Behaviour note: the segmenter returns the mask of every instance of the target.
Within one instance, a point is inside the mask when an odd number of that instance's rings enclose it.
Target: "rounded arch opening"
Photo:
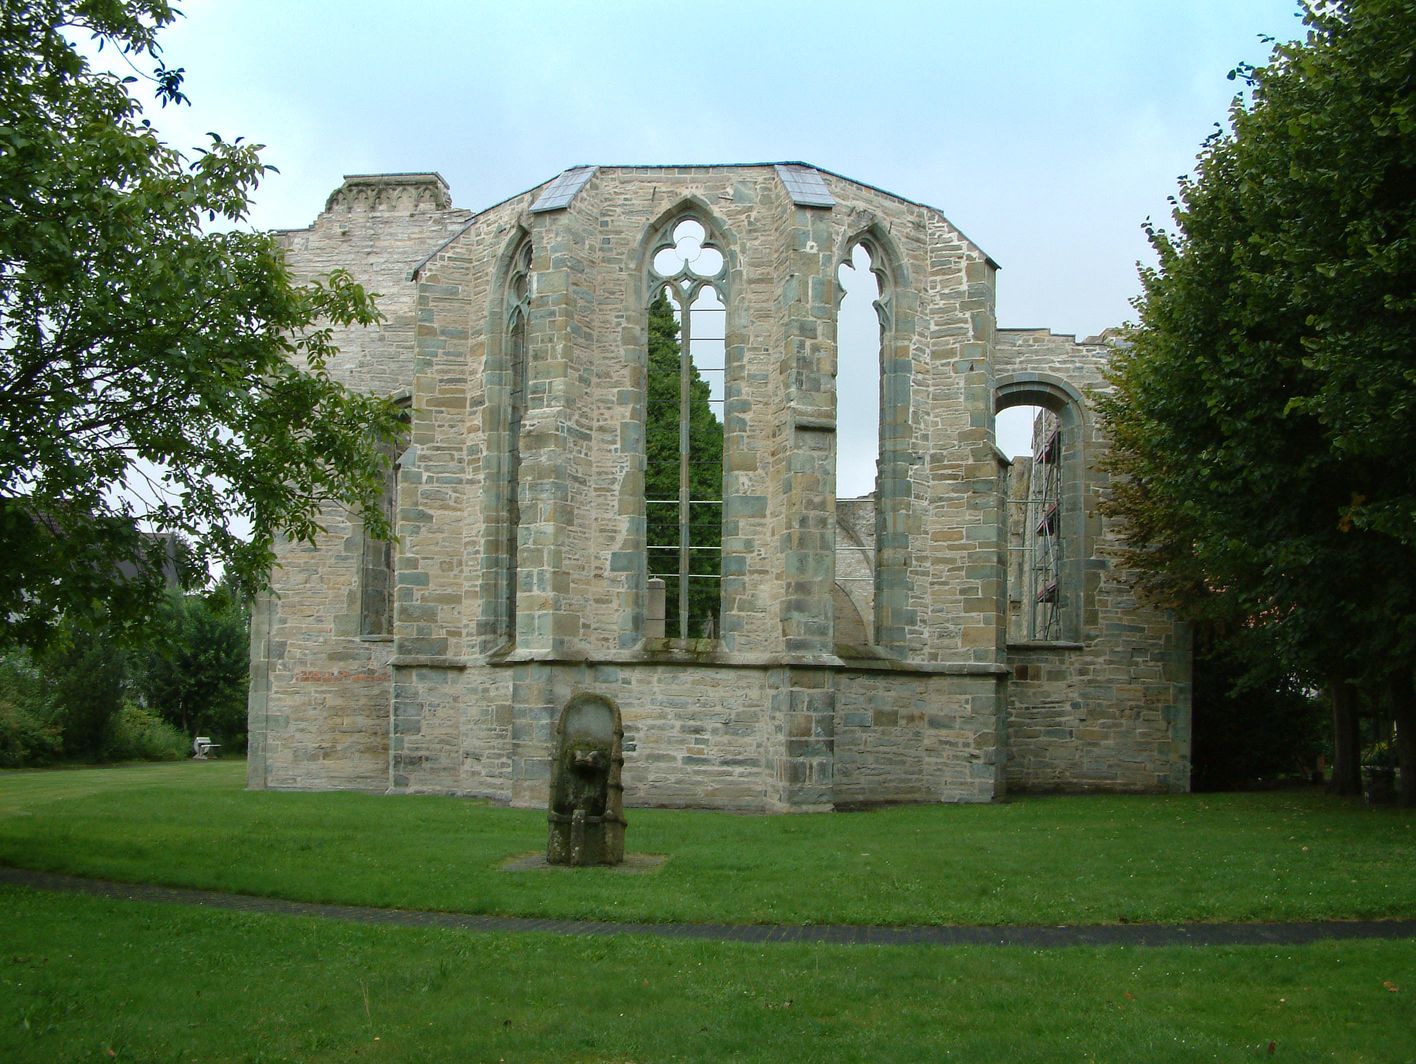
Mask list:
[[[1080,393],[1065,381],[1042,374],[1017,374],[998,380],[995,392],[995,442],[1010,459],[1003,486],[1006,507],[1008,639],[1009,643],[1076,643],[1082,640],[1082,608],[1089,546],[1085,538],[1085,409]]]

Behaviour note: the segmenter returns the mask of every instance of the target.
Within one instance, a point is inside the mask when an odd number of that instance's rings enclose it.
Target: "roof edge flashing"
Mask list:
[[[817,169],[806,164],[796,163],[773,164],[778,177],[794,204],[798,206],[831,209],[837,202],[831,194]]]
[[[599,167],[592,165],[582,165],[562,171],[543,191],[530,208],[530,213],[545,213],[568,208],[574,199],[594,175]]]

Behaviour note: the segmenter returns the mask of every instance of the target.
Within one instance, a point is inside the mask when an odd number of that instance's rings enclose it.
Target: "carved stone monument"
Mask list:
[[[624,854],[623,788],[621,778],[623,763],[623,731],[618,707],[606,697],[582,693],[572,698],[562,713],[557,731],[557,751],[553,762],[548,816],[549,828],[547,863],[577,866],[622,863]]]

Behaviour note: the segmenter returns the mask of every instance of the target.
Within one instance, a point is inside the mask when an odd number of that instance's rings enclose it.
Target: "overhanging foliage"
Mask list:
[[[375,530],[385,530],[376,506],[383,474],[377,443],[393,434],[396,415],[390,403],[348,392],[328,375],[335,326],[379,321],[371,296],[342,272],[316,284],[294,284],[274,239],[261,233],[204,231],[207,222],[240,223],[266,168],[253,144],[216,137],[191,160],[161,142],[128,92],[131,81],[93,68],[71,42],[84,34],[133,61],[157,61],[157,34],[176,14],[161,0],[30,0],[0,7],[0,610],[8,639],[39,642],[61,615],[101,614],[117,630],[148,617],[161,595],[165,543],[144,532],[176,534],[186,541],[185,576],[194,583],[218,560],[247,588],[261,585],[271,564],[274,534],[311,539],[325,505],[335,500],[358,507]],[[153,80],[162,103],[183,103],[180,73],[159,64]]]

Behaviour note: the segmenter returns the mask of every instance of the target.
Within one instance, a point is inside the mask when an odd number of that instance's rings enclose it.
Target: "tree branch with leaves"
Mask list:
[[[0,609],[9,641],[39,643],[61,616],[101,615],[117,630],[142,626],[160,600],[171,538],[182,540],[185,582],[198,584],[218,561],[247,591],[265,584],[276,534],[311,540],[329,504],[353,506],[376,533],[388,533],[378,505],[386,463],[379,445],[395,435],[398,414],[390,402],[348,391],[329,374],[334,326],[372,325],[381,320],[371,294],[338,271],[321,283],[295,284],[273,237],[246,231],[209,232],[210,223],[239,226],[268,167],[257,144],[216,136],[190,159],[162,142],[131,93],[140,63],[155,65],[150,80],[161,104],[183,105],[182,72],[161,62],[158,37],[177,12],[159,0],[9,0],[0,6]],[[96,69],[72,42],[86,33],[134,72],[121,75]]]

